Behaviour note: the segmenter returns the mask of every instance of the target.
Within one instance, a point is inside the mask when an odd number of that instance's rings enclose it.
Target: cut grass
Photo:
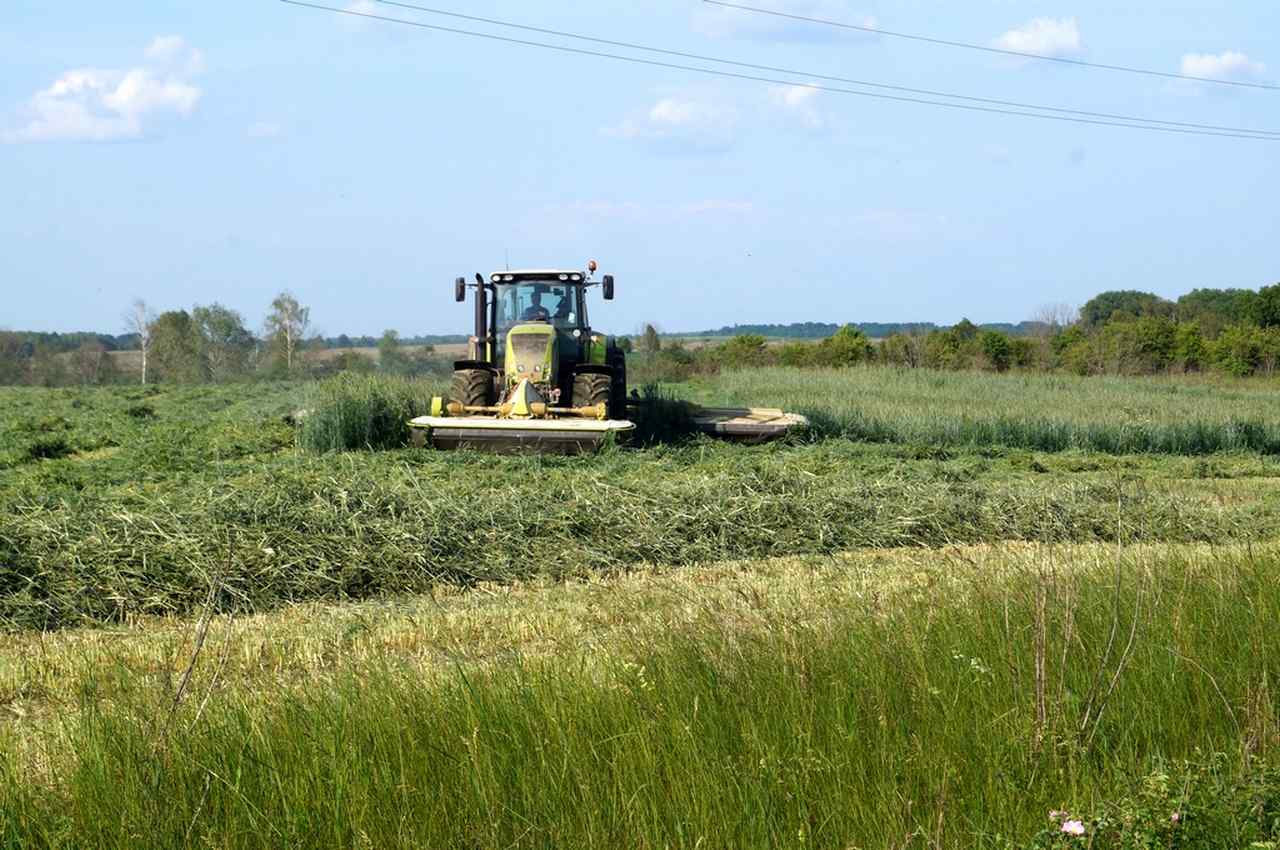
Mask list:
[[[83,709],[57,726],[63,757],[38,772],[11,756],[0,779],[0,840],[22,847],[130,847],[144,834],[149,846],[292,847],[1026,847],[1053,809],[1084,815],[1132,799],[1170,805],[1180,793],[1151,794],[1161,775],[1180,788],[1183,758],[1217,771],[1212,785],[1243,796],[1200,808],[1186,826],[1187,846],[1237,847],[1277,838],[1278,788],[1257,782],[1280,751],[1274,681],[1280,670],[1280,552],[1264,545],[1247,549],[1043,549],[867,554],[829,564],[819,559],[772,566],[772,580],[753,580],[750,563],[719,570],[721,585],[699,586],[700,572],[627,578],[618,583],[515,591],[526,623],[503,625],[482,596],[439,601],[454,642],[466,646],[467,622],[487,621],[507,638],[480,643],[502,649],[515,634],[560,636],[563,647],[499,655],[497,665],[442,651],[437,661],[402,663],[394,642],[412,629],[371,627],[319,654],[301,644],[269,650],[303,664],[306,681],[271,688],[251,663],[231,662],[224,687],[208,688],[224,650],[216,626],[202,678],[169,722],[172,690],[154,677],[100,668],[101,678],[124,677],[105,692],[83,685]],[[613,627],[578,642],[574,625],[607,619]],[[340,646],[392,646],[390,654],[358,649],[348,664]],[[661,611],[629,629],[630,609],[648,610]],[[434,619],[425,606],[409,618]]]
[[[936,546],[1004,540],[1069,542],[1266,540],[1280,532],[1274,488],[1255,487],[1249,498],[1223,503],[1164,492],[1164,485],[1113,470],[1082,477],[978,475],[967,458],[948,463],[879,458],[848,442],[785,448],[700,445],[642,453],[617,451],[594,458],[510,458],[420,450],[387,454],[295,455],[223,478],[195,473],[159,488],[125,486],[40,505],[20,503],[0,537],[0,621],[12,627],[52,628],[88,621],[120,621],[139,614],[182,613],[201,603],[211,582],[219,582],[223,609],[253,611],[304,599],[340,599],[423,590],[440,581],[467,583],[627,569],[646,563],[691,564],[725,559],[833,552],[856,547]]]
[[[858,370],[835,373],[765,370],[753,376],[729,374],[698,390],[719,400],[818,406],[829,417],[869,415],[884,424],[886,446],[833,438],[744,447],[697,439],[673,445],[655,424],[652,447],[571,458],[494,457],[403,449],[310,453],[296,451],[297,441],[324,450],[397,446],[405,439],[405,420],[433,391],[427,384],[372,378],[343,378],[326,384],[1,391],[0,426],[0,628],[47,628],[193,610],[216,578],[223,610],[254,611],[305,599],[343,599],[421,590],[441,581],[464,583],[627,569],[653,561],[677,564],[836,551],[859,546],[935,546],[1014,539],[1042,541],[1144,540],[1209,541],[1264,539],[1280,532],[1280,463],[1259,452],[1119,457],[1078,450],[1045,454],[996,444],[1036,444],[1034,418],[1002,432],[990,417],[1011,417],[1018,399],[1058,405],[1066,443],[1100,443],[1091,433],[1129,434],[1115,410],[1126,392],[1149,409],[1151,428],[1177,428],[1179,419],[1219,423],[1219,443],[1229,445],[1227,416],[1256,416],[1272,398],[1264,381],[1243,387],[1131,381],[1087,383],[1061,379]],[[47,440],[58,440],[65,456],[31,460],[32,449]],[[299,435],[285,418],[302,407],[314,409]]]

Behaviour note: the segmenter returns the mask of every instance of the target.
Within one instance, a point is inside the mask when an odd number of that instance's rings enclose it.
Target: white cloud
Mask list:
[[[161,69],[171,71],[178,70],[184,75],[189,76],[202,73],[205,69],[203,52],[189,46],[184,38],[178,35],[166,35],[155,38],[145,51],[145,56]]]
[[[716,90],[689,90],[662,96],[649,108],[632,114],[617,125],[604,130],[605,135],[648,143],[658,148],[678,152],[712,152],[726,149],[732,145],[739,122],[739,113],[735,104]]]
[[[154,40],[144,53],[150,64],[127,69],[77,69],[66,72],[47,88],[35,93],[21,108],[22,122],[17,128],[0,132],[0,142],[64,141],[104,141],[141,137],[149,120],[166,115],[189,116],[194,112],[203,92],[188,80],[203,67],[203,57],[179,36],[164,36]]]
[[[1260,78],[1266,72],[1266,66],[1262,63],[1250,60],[1248,56],[1241,52],[1229,50],[1219,54],[1186,54],[1181,59],[1181,74],[1209,79],[1231,80],[1235,81]]]
[[[1032,20],[1021,27],[1007,31],[994,42],[1000,49],[1051,57],[1069,57],[1084,52],[1077,19],[1073,17],[1060,19],[1041,17]]]
[[[817,107],[816,103],[820,90],[812,86],[800,85],[769,86],[768,92],[771,104],[782,114],[797,121],[806,129],[819,130],[825,126],[825,119]]]
[[[700,4],[694,15],[694,29],[703,34],[717,38],[740,38],[761,41],[796,42],[824,42],[875,39],[874,35],[857,30],[708,4]],[[877,25],[875,17],[858,14],[846,0],[754,0],[748,5],[785,14],[851,24],[874,29]]]
[[[355,0],[345,7],[347,11],[362,14],[378,14],[378,6],[375,0]]]

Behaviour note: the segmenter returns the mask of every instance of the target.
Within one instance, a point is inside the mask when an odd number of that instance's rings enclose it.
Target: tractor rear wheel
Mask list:
[[[573,393],[573,407],[581,407],[593,406],[603,403],[609,406],[611,393],[611,375],[592,372],[590,373],[579,373],[574,376]]]
[[[450,401],[461,403],[464,407],[473,406],[492,406],[494,402],[494,388],[493,373],[484,369],[459,369],[454,371],[449,396]]]

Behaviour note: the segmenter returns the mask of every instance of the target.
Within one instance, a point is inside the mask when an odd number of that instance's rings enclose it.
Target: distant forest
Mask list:
[[[820,339],[830,337],[844,325],[837,323],[804,322],[785,324],[738,324],[705,331],[663,334],[675,337],[731,337],[743,335],[757,335],[775,338],[802,339]],[[884,338],[894,334],[922,335],[948,327],[929,322],[862,322],[849,325],[871,338]],[[1023,321],[1018,323],[989,323],[978,325],[979,330],[989,330],[1013,336],[1029,336],[1041,333],[1047,328],[1044,322]]]

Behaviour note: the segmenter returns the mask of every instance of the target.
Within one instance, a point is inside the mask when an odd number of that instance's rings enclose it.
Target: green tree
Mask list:
[[[190,315],[184,310],[162,312],[148,327],[152,360],[155,373],[160,379],[175,383],[196,383],[204,380],[205,374],[199,351],[199,336]]]
[[[1172,316],[1175,310],[1174,304],[1152,293],[1130,290],[1103,292],[1091,299],[1080,309],[1080,322],[1086,330],[1096,329],[1118,315],[1122,317],[1137,318],[1147,316]]]
[[[967,318],[963,318],[951,329],[951,333],[955,336],[957,340],[963,343],[977,338],[979,331],[978,327],[971,322]]]
[[[1262,359],[1262,333],[1255,327],[1243,324],[1229,326],[1223,330],[1210,346],[1210,353],[1214,363],[1218,368],[1234,376],[1241,377],[1253,374],[1258,369]]]
[[[1177,324],[1172,355],[1173,364],[1184,372],[1200,371],[1206,363],[1207,355],[1207,347],[1198,321],[1184,321]]]
[[[1259,297],[1258,292],[1246,289],[1216,289],[1200,288],[1181,296],[1177,301],[1177,318],[1184,322],[1197,322],[1204,334],[1214,338],[1226,325],[1255,321],[1256,303]]]
[[[196,337],[196,349],[205,375],[214,382],[221,382],[245,373],[255,344],[255,339],[245,326],[242,316],[236,311],[215,303],[210,305],[194,307],[191,314],[191,324]]]
[[[1166,370],[1173,360],[1176,338],[1176,326],[1172,319],[1147,316],[1136,320],[1117,318],[1107,322],[1093,337],[1091,341],[1107,371],[1116,374],[1151,374]]]
[[[1257,297],[1251,306],[1251,320],[1262,327],[1275,327],[1280,326],[1280,282],[1263,288],[1257,293]]]
[[[382,335],[377,345],[379,369],[388,374],[405,375],[409,373],[412,365],[401,344],[398,332],[389,328]]]
[[[1009,337],[1002,333],[994,331],[983,331],[979,339],[981,349],[985,358],[992,368],[999,372],[1007,371],[1011,364],[1012,356],[1012,345]]]
[[[29,375],[28,358],[25,342],[20,334],[6,331],[0,331],[0,385],[12,385],[25,383]]]

